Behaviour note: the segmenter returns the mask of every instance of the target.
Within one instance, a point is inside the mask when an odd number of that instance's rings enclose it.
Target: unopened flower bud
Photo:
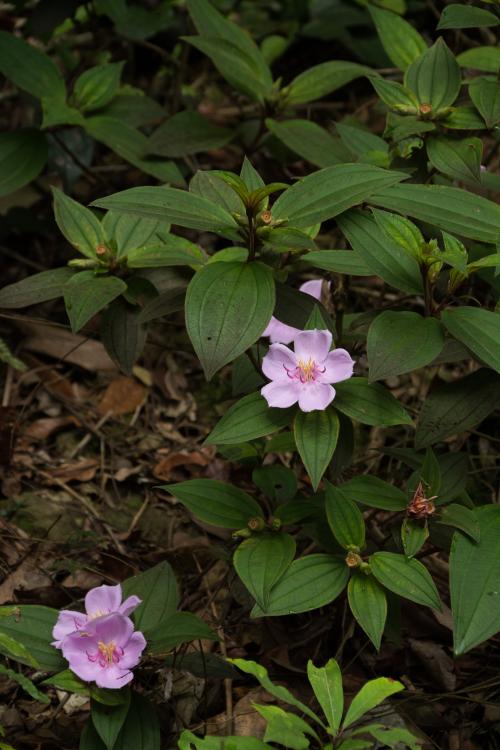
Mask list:
[[[358,567],[362,564],[362,559],[360,555],[352,550],[350,550],[347,555],[345,559],[346,565],[351,568]]]
[[[274,517],[276,518],[273,518],[270,524],[270,528],[274,531],[279,531],[282,525],[282,522],[280,518]]]
[[[265,522],[263,518],[261,517],[255,517],[248,520],[248,528],[252,531],[261,531],[263,530],[265,526]]]
[[[108,249],[105,245],[101,244],[99,244],[96,248],[96,255],[101,256],[105,255],[108,251]]]
[[[272,214],[270,210],[265,210],[261,212],[260,217],[260,218],[263,223],[269,225],[272,221]]]
[[[422,116],[430,115],[432,111],[432,105],[428,103],[423,103],[419,105],[419,111]]]

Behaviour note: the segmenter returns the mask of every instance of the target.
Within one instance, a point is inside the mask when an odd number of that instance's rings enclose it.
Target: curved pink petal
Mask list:
[[[88,661],[87,652],[92,653],[96,651],[98,647],[98,639],[92,636],[86,635],[84,632],[80,633],[76,632],[66,637],[63,641],[61,649],[64,657],[69,663],[72,670],[74,665],[78,665],[81,661],[87,663]]]
[[[286,408],[296,403],[299,397],[301,384],[298,380],[293,381],[289,380],[286,382],[282,380],[280,381],[274,381],[268,384],[261,389],[261,394],[266,400],[270,407],[282,408]]]
[[[88,619],[86,615],[80,612],[68,610],[61,610],[52,632],[52,636],[54,639],[53,645],[57,648],[61,648],[61,643],[64,638],[74,632],[82,629],[86,624]]]
[[[118,689],[129,683],[133,678],[133,674],[131,671],[122,669],[118,666],[114,666],[99,670],[95,677],[96,686],[104,688]]]
[[[98,618],[90,622],[87,629],[91,636],[102,642],[107,643],[112,641],[118,646],[124,648],[129,640],[134,630],[134,626],[132,622],[128,617],[116,612],[103,617]]]
[[[132,595],[123,602],[118,609],[119,613],[125,616],[129,616],[141,603],[142,601],[138,596]]]
[[[269,336],[271,343],[280,343],[287,344],[291,342],[300,330],[281,322],[273,316],[270,321],[270,322],[262,334],[262,336]]]
[[[82,680],[86,682],[93,682],[96,678],[96,665],[88,660],[85,654],[83,658],[77,662],[70,662],[70,667],[71,671],[75,674]]]
[[[300,291],[309,295],[320,301],[322,292],[323,280],[321,279],[314,279],[306,282],[302,284],[299,288]],[[329,282],[328,285],[329,288]]]
[[[263,359],[262,364],[262,372],[271,380],[283,380],[288,381],[289,377],[286,370],[294,370],[297,364],[295,354],[283,344],[277,344],[272,344]]]
[[[88,617],[97,617],[117,611],[121,603],[122,597],[121,585],[112,586],[104,585],[92,589],[88,592],[85,598],[85,605]]]
[[[332,341],[332,335],[330,331],[314,329],[302,332],[297,335],[294,341],[294,347],[296,358],[305,362],[311,360],[321,367],[328,354]]]
[[[119,664],[121,668],[131,668],[137,665],[146,646],[146,640],[141,631],[135,631],[131,636],[125,647],[123,656],[120,660]]]
[[[324,410],[333,400],[335,396],[335,390],[330,384],[315,382],[317,383],[308,383],[303,385],[300,391],[299,398],[299,407],[302,411],[307,412],[318,410]]]
[[[324,373],[321,373],[318,377],[318,382],[329,383],[336,383],[350,378],[353,374],[353,370],[355,363],[348,352],[344,349],[339,348],[330,352],[323,363],[321,368],[326,368]]]

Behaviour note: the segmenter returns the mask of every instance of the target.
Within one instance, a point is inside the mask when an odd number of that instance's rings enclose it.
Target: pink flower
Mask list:
[[[335,398],[335,390],[331,384],[345,380],[351,377],[353,373],[354,362],[347,351],[343,349],[330,350],[333,335],[327,330],[316,330],[302,331],[295,337],[293,352],[281,343],[272,344],[262,362],[262,371],[272,381],[261,389],[261,393],[267,401],[270,407],[286,408],[297,402],[302,411],[324,410]]]
[[[70,669],[81,679],[87,682],[95,682],[98,687],[117,689],[130,682],[133,678],[132,668],[138,664],[147,642],[141,632],[135,631],[132,621],[123,615],[116,612],[97,618],[88,622],[84,630],[80,630],[65,637],[62,644],[63,657],[68,660]]]
[[[301,330],[281,322],[272,315],[270,322],[262,334],[262,336],[269,336],[271,343],[278,343],[289,344]],[[320,301],[322,290],[322,279],[313,279],[302,284],[298,289]],[[326,286],[330,287],[330,281]]]
[[[113,613],[119,613],[125,616],[129,616],[142,601],[136,596],[130,596],[123,603],[121,585],[112,586],[104,585],[90,589],[85,598],[85,605],[86,613],[68,610],[61,611],[52,633],[54,640],[53,645],[57,648],[61,648],[65,637],[84,628],[90,620]]]

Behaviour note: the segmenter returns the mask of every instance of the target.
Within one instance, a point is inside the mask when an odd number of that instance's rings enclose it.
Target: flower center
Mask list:
[[[98,641],[98,651],[93,654],[87,653],[89,661],[94,662],[98,662],[100,667],[105,668],[118,663],[124,654],[124,650],[116,645],[114,641],[105,644],[103,641]]]
[[[297,365],[294,369],[289,369],[285,367],[289,378],[294,379],[298,379],[302,384],[313,382],[316,380],[319,375],[325,372],[326,368],[320,368],[315,361],[310,358],[307,362],[299,358]]]
[[[95,610],[95,611],[89,614],[88,617],[89,620],[95,619],[106,615],[109,614],[109,609],[108,611],[100,610]]]

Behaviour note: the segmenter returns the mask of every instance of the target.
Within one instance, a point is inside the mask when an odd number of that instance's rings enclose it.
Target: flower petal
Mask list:
[[[85,598],[85,605],[87,614],[91,617],[95,617],[117,611],[121,603],[122,597],[121,585],[112,586],[104,585],[92,589],[88,592]]]
[[[296,358],[305,362],[312,360],[321,366],[328,354],[332,341],[332,335],[330,331],[314,329],[302,332],[298,334],[294,341],[294,347]]]
[[[74,632],[80,630],[86,625],[88,618],[84,613],[68,610],[61,610],[59,614],[57,621],[53,629],[52,634],[54,641],[53,645],[57,648],[61,648],[61,643],[64,638]]]
[[[124,654],[119,663],[120,668],[131,668],[137,665],[146,646],[146,640],[141,631],[135,631],[131,636],[128,642],[124,648]]]
[[[339,348],[334,350],[329,353],[322,365],[325,369],[325,372],[318,376],[318,381],[324,383],[337,383],[352,377],[355,363],[348,352],[344,349]]]
[[[130,671],[121,669],[117,664],[106,668],[102,668],[98,669],[95,675],[95,681],[98,687],[116,689],[118,689],[127,684],[133,679],[133,673]]]
[[[106,643],[113,641],[117,646],[124,648],[129,640],[134,630],[134,626],[131,620],[123,615],[118,613],[111,613],[113,614],[98,618],[90,622],[88,628],[89,633],[99,641]]]
[[[262,334],[262,336],[269,336],[271,343],[280,343],[287,344],[291,342],[300,331],[300,330],[281,322],[273,316],[270,321],[270,322]]]
[[[295,381],[287,380],[287,382],[283,381],[274,381],[268,384],[261,389],[261,394],[266,400],[270,407],[286,408],[296,403],[299,397],[300,389],[300,381]]]
[[[318,300],[321,300],[323,281],[322,279],[314,279],[306,282],[302,284],[299,288],[300,291],[309,295],[313,297]],[[330,285],[328,282],[328,289]]]
[[[287,347],[279,343],[270,345],[268,352],[263,359],[262,364],[262,372],[271,380],[289,381],[287,370],[294,370],[296,367],[296,358],[293,352]]]
[[[129,616],[139,605],[142,601],[138,596],[132,595],[123,602],[118,609],[119,613],[125,616]]]
[[[299,398],[299,407],[302,411],[307,412],[318,410],[324,410],[333,400],[335,396],[335,390],[330,384],[315,382],[317,383],[308,383],[303,385],[300,391]]]

